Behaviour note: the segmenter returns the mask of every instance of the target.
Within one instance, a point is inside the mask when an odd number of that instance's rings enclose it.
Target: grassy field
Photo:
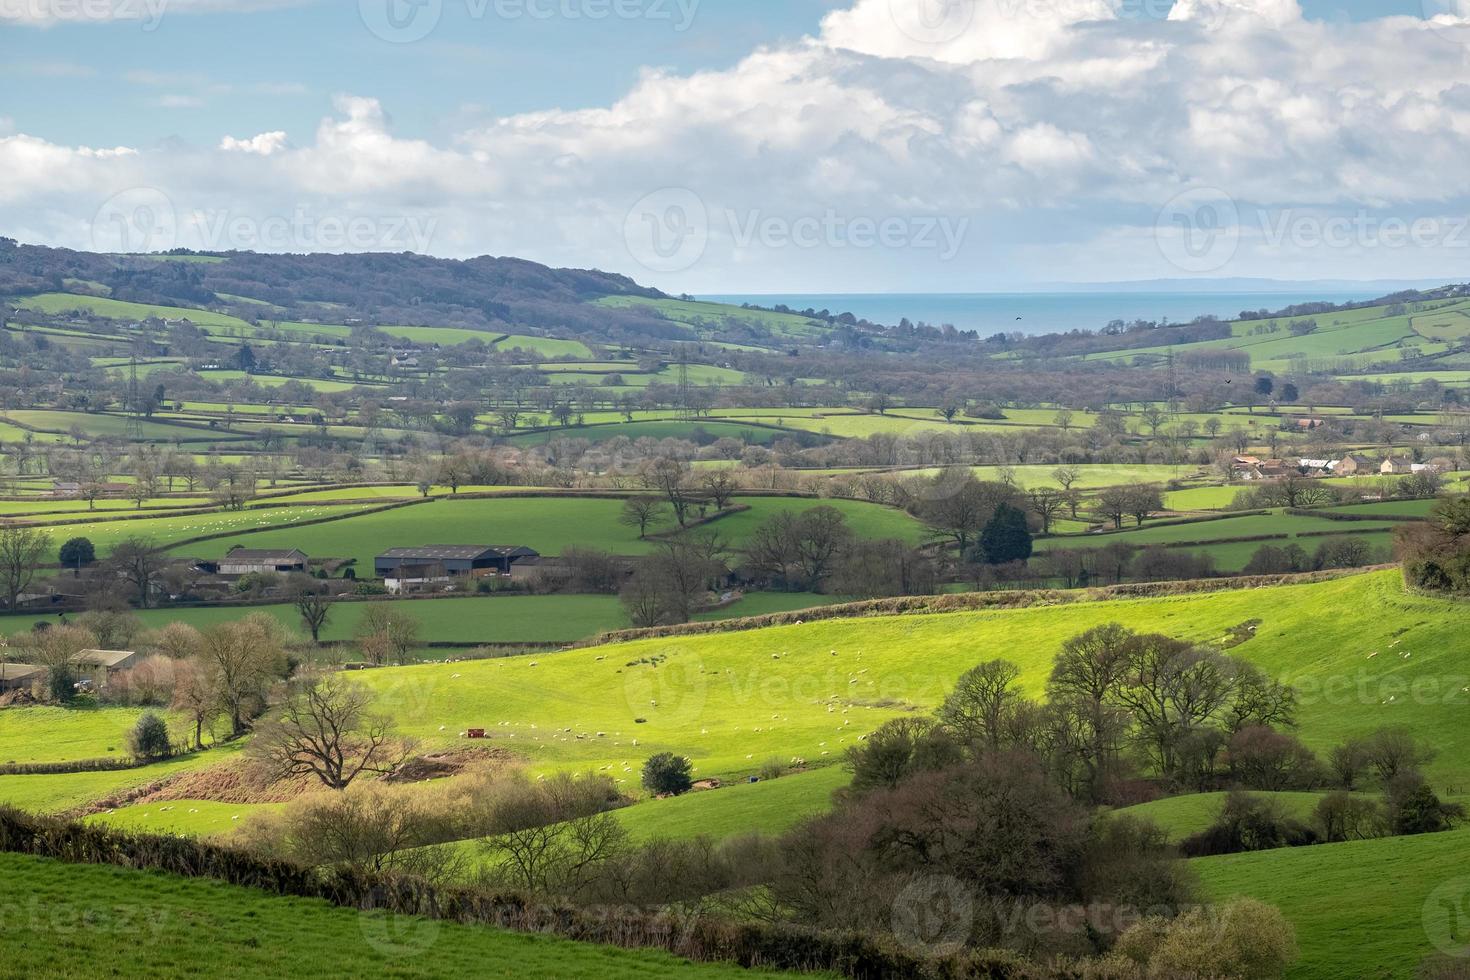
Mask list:
[[[248,531],[257,532],[313,520],[362,513],[369,505],[324,505],[317,506],[257,508],[241,511],[219,511],[183,516],[153,516],[135,519],[100,520],[56,525],[49,529],[57,543],[73,537],[86,537],[94,543],[100,556],[105,556],[117,543],[131,537],[149,538],[162,547],[205,535]],[[191,556],[206,557],[223,555],[214,542],[204,542],[179,549]],[[292,535],[303,534],[310,529],[277,532]]]
[[[620,499],[546,498],[464,499],[448,499],[299,529],[254,531],[236,536],[188,546],[182,550],[199,557],[218,558],[237,545],[254,548],[299,548],[314,557],[356,558],[361,569],[371,569],[374,557],[389,548],[458,543],[524,545],[547,555],[557,555],[571,547],[597,548],[620,554],[641,554],[651,549],[651,542],[639,540],[636,530],[618,523],[623,503]],[[919,524],[901,511],[862,502],[777,498],[743,498],[751,509],[709,524],[737,547],[760,521],[780,510],[831,504],[842,510],[857,533],[871,537],[899,536],[916,541],[923,531]],[[668,531],[667,523],[657,530]]]
[[[835,762],[850,743],[889,718],[935,706],[965,669],[984,659],[1003,655],[1020,665],[1025,686],[1039,695],[1057,647],[1069,635],[1109,621],[1203,642],[1218,642],[1235,624],[1262,619],[1255,637],[1232,651],[1301,689],[1301,738],[1318,750],[1389,724],[1408,724],[1441,750],[1428,772],[1436,779],[1453,782],[1470,776],[1470,732],[1461,723],[1470,680],[1456,640],[1470,625],[1470,606],[1407,594],[1396,573],[1375,573],[1324,583],[1191,596],[977,613],[825,621],[745,633],[651,640],[531,658],[389,669],[366,675],[409,732],[433,740],[469,727],[485,727],[506,747],[522,753],[538,768],[603,769],[635,786],[640,760],[661,749],[688,754],[704,776],[742,777],[772,758]]]
[[[1165,830],[1175,841],[1208,828],[1215,821],[1228,794],[1222,792],[1181,795],[1122,809],[1120,813],[1148,820]],[[1278,792],[1274,793],[1252,793],[1251,796],[1268,797],[1279,803],[1285,811],[1297,819],[1306,821],[1321,798],[1321,794],[1306,792]]]
[[[127,708],[72,709],[56,707],[31,707],[33,708],[0,710],[0,764],[50,762],[100,758],[121,758],[129,756],[125,735],[143,712],[139,709]],[[0,777],[0,782],[12,777]]]
[[[255,815],[280,810],[283,804],[236,804],[202,800],[171,800],[166,802],[133,805],[86,817],[86,822],[105,824],[123,830],[145,833],[200,837],[231,833],[239,829]]]
[[[830,810],[832,793],[850,783],[850,774],[840,765],[834,765],[751,784],[737,784],[714,791],[697,792],[674,798],[645,801],[615,812],[635,839],[712,837],[723,838],[749,833],[780,834],[809,816]]]
[[[616,438],[639,439],[681,439],[706,442],[721,438],[730,438],[748,444],[770,443],[784,434],[768,426],[754,426],[732,421],[712,420],[690,421],[664,420],[649,420],[629,422],[617,421],[520,433],[509,437],[509,443],[521,447],[544,445],[558,438],[584,439],[599,444]]]
[[[476,977],[596,977],[614,980],[672,977],[746,978],[759,975],[735,966],[694,964],[663,953],[594,946],[540,935],[516,934],[482,927],[381,916],[335,907],[321,901],[279,897],[206,879],[190,879],[104,866],[72,865],[20,855],[0,854],[0,876],[18,902],[23,895],[32,914],[19,905],[7,916],[4,973],[15,976],[97,976],[196,977],[226,963],[231,977],[274,979],[285,976],[433,978]]]
[[[1467,941],[1462,911],[1470,888],[1464,856],[1470,847],[1469,828],[1435,835],[1390,838],[1197,859],[1191,862],[1217,901],[1237,895],[1249,895],[1279,906],[1296,927],[1302,956],[1286,975],[1293,980],[1336,980],[1343,977],[1410,978],[1418,961],[1433,951],[1436,939],[1463,952]]]
[[[249,323],[236,317],[197,309],[133,303],[104,298],[61,293],[46,293],[14,300],[14,306],[50,313],[56,313],[73,310],[84,310],[98,316],[119,319],[138,320],[153,317],[164,319],[188,319],[197,326],[223,328],[242,331],[247,336],[254,330]]]

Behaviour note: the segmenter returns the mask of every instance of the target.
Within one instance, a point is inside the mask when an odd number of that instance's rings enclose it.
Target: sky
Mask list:
[[[0,0],[0,234],[35,243],[119,252],[171,248],[423,252],[452,257],[492,253],[617,272],[677,293],[1021,291],[1038,283],[1169,278],[1470,279],[1470,19],[1470,0],[876,0]]]

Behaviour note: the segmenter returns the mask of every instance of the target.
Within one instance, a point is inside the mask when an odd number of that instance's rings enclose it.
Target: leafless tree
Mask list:
[[[0,583],[4,586],[7,608],[15,609],[20,597],[31,584],[44,557],[51,549],[52,537],[43,530],[32,527],[8,525],[0,529]]]
[[[342,790],[363,773],[388,774],[396,771],[413,751],[413,744],[396,736],[389,716],[373,712],[374,698],[368,689],[337,674],[328,674],[299,685],[271,715],[257,725],[248,750],[249,756],[276,779],[312,775],[329,789]]]

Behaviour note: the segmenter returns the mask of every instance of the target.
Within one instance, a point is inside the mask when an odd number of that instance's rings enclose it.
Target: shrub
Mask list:
[[[149,760],[165,758],[171,753],[171,745],[166,722],[159,716],[151,711],[141,716],[128,735],[128,743],[129,749],[135,758]]]
[[[1278,909],[1253,899],[1236,899],[1221,907],[1192,909],[1171,922],[1150,918],[1126,932],[1119,942],[1119,951],[1132,959],[1147,964],[1149,977],[1167,978],[1188,977],[1247,978],[1253,979],[1279,977],[1299,954],[1294,929]]]
[[[1313,812],[1313,822],[1324,843],[1335,843],[1383,836],[1387,830],[1387,824],[1383,810],[1375,801],[1346,792],[1338,791],[1327,795],[1319,801]]]
[[[689,791],[693,786],[691,775],[692,765],[689,759],[666,752],[654,755],[647,760],[643,768],[642,777],[642,785],[653,793],[661,795],[679,795]]]
[[[1390,824],[1395,834],[1408,835],[1438,832],[1451,829],[1455,821],[1464,817],[1465,811],[1461,805],[1441,802],[1423,776],[1413,771],[1403,771],[1388,784],[1387,797]]]
[[[1181,852],[1189,857],[1248,852],[1318,843],[1317,836],[1313,829],[1287,816],[1274,800],[1236,791],[1228,795],[1214,824],[1205,830],[1185,838],[1180,845]]]
[[[1321,767],[1313,753],[1296,738],[1264,726],[1251,726],[1242,729],[1230,739],[1226,752],[1226,760],[1235,778],[1248,788],[1270,791],[1311,788],[1320,781]]]

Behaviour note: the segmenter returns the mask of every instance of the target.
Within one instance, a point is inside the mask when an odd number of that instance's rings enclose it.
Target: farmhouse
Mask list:
[[[400,591],[403,587],[449,581],[464,577],[509,576],[518,563],[532,562],[540,557],[538,552],[522,546],[439,545],[392,549],[374,559],[375,575],[383,579],[390,591]]]
[[[1402,458],[1390,457],[1383,462],[1379,471],[1385,475],[1407,474],[1413,472],[1413,465],[1410,460]]]
[[[1377,466],[1367,457],[1360,454],[1349,454],[1340,461],[1334,472],[1340,476],[1358,476],[1365,475],[1377,471]]]
[[[241,576],[254,573],[278,572],[283,573],[308,571],[309,557],[299,550],[258,550],[234,548],[219,563],[219,574],[225,576]]]

